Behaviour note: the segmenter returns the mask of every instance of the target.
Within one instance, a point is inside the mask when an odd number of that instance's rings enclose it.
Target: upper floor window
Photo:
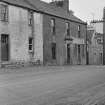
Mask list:
[[[51,30],[52,34],[55,34],[55,19],[51,19]]]
[[[70,34],[70,25],[67,21],[66,26],[66,32],[69,37]]]
[[[80,39],[81,35],[81,28],[79,24],[78,29],[78,36]]]
[[[0,4],[0,20],[3,21],[7,22],[8,20],[8,6],[4,4]]]
[[[31,27],[32,26],[33,20],[33,12],[32,11],[28,11],[28,23]]]

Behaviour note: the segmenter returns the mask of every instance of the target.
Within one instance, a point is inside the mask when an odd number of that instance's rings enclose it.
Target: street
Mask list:
[[[76,67],[70,66],[64,67],[52,67],[55,68],[53,72],[53,69],[48,72],[48,70],[44,73],[43,68],[41,68],[43,72],[41,73],[42,72],[37,73],[33,71],[29,72],[9,73],[0,74],[0,105],[96,105],[94,104],[98,103],[97,105],[101,104],[99,103],[104,103],[103,105],[105,105],[105,68],[104,66],[74,66]],[[59,68],[59,70],[55,70],[56,68],[58,69]],[[47,68],[49,69],[51,67]]]

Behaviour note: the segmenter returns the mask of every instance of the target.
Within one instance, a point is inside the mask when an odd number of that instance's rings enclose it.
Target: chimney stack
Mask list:
[[[58,7],[60,7],[67,11],[69,11],[69,0],[52,0],[52,2],[50,4],[54,5]]]

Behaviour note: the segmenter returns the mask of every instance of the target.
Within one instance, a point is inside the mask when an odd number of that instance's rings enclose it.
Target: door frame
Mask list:
[[[67,44],[67,64],[68,64],[72,63],[69,61],[71,61],[71,57],[70,48],[70,44]]]
[[[81,65],[81,45],[78,45],[78,65]]]
[[[9,36],[8,37],[8,52],[7,56],[8,56],[7,60],[2,60],[2,41],[1,44],[1,61],[4,62],[8,62],[10,59],[10,38],[9,34],[1,34],[0,37],[0,41],[3,35]]]

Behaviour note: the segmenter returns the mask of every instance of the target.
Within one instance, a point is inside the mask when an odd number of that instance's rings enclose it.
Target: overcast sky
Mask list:
[[[95,19],[102,19],[103,17],[103,9],[105,6],[105,0],[70,0],[70,9],[74,11],[75,15],[79,17],[80,18],[85,21],[89,21]],[[52,0],[42,0],[48,2]]]

